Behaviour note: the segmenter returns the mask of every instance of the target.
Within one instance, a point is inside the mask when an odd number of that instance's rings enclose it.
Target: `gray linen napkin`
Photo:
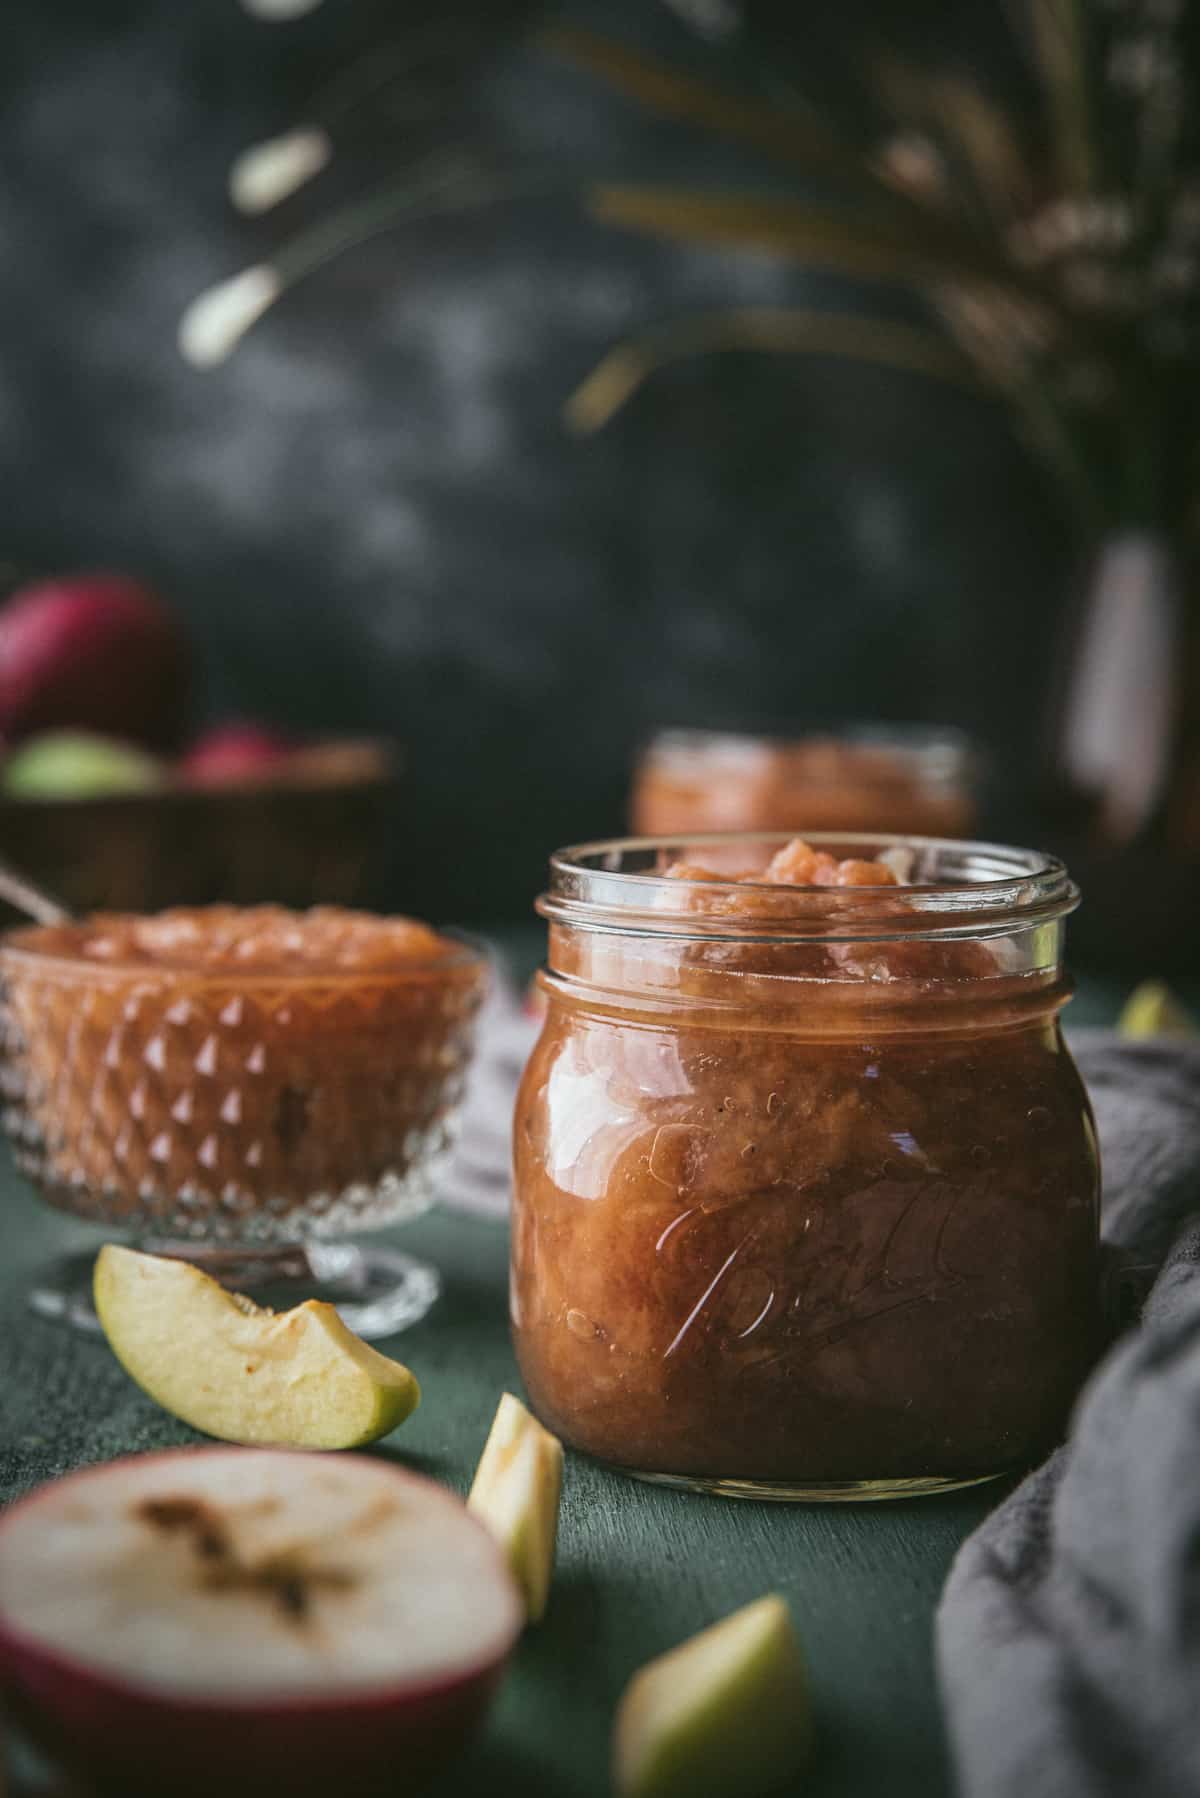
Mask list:
[[[1073,1043],[1095,1106],[1104,1160],[1104,1237],[1117,1270],[1159,1270],[1139,1325],[1119,1339],[1084,1390],[1065,1445],[1014,1492],[964,1544],[950,1573],[936,1623],[939,1675],[962,1798],[1174,1798],[1200,1793],[1200,1045],[1178,1042],[1129,1043],[1083,1033]]]

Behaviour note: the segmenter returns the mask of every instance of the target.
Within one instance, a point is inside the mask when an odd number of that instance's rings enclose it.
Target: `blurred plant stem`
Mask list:
[[[566,401],[567,422],[577,431],[588,432],[602,428],[649,377],[669,362],[714,352],[747,351],[833,356],[871,362],[971,387],[979,386],[973,368],[954,346],[931,331],[898,322],[865,319],[822,311],[779,308],[743,308],[691,317],[658,333],[649,333],[616,346]]]

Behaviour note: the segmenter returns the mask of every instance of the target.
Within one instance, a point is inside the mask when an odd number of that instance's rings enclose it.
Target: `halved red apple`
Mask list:
[[[11,596],[0,611],[0,735],[11,742],[41,731],[82,730],[162,749],[178,740],[184,720],[189,673],[189,653],[177,619],[140,580],[113,573],[78,573],[30,584]]]
[[[35,1735],[99,1789],[132,1798],[223,1798],[274,1791],[306,1795],[405,1791],[440,1764],[481,1719],[524,1620],[520,1595],[495,1543],[456,1497],[429,1481],[374,1458],[221,1448],[133,1456],[43,1485],[0,1516],[0,1689]]]

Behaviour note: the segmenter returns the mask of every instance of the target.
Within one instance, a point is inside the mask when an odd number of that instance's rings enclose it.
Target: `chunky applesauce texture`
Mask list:
[[[437,963],[456,953],[459,946],[421,922],[405,917],[387,917],[325,905],[300,914],[275,905],[251,906],[216,905],[202,908],[177,907],[154,915],[98,913],[79,923],[45,927],[24,937],[25,946],[47,956],[58,955],[111,965],[254,973],[261,975],[348,970],[404,970],[423,962]]]
[[[261,1238],[381,1221],[412,1195],[412,1180],[442,1145],[461,1091],[474,1019],[487,981],[483,958],[417,921],[325,907],[298,914],[276,906],[177,908],[154,916],[98,914],[77,923],[18,930],[0,950],[0,1022],[5,1123],[20,1166],[53,1202],[82,1215],[184,1235]]]
[[[693,864],[669,866],[684,914],[748,928],[744,939],[694,932],[683,944],[552,927],[545,1028],[526,1070],[516,1111],[511,1303],[517,1355],[535,1410],[556,1435],[607,1461],[646,1472],[780,1484],[973,1478],[1027,1463],[1055,1441],[1096,1349],[1098,1165],[1088,1101],[1058,1028],[1063,983],[1010,972],[1000,942],[888,937],[887,906],[900,922],[911,855],[839,861],[796,840],[741,884]],[[876,940],[771,941],[753,933],[820,888],[880,887],[885,920]]]

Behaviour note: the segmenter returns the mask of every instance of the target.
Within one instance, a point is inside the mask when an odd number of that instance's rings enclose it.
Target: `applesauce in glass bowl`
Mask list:
[[[524,1074],[516,1112],[511,1312],[518,1362],[538,1416],[575,1447],[639,1477],[767,1498],[880,1498],[946,1490],[1026,1466],[1055,1443],[1098,1342],[1098,1159],[1090,1108],[1058,1023],[1070,990],[1062,969],[1063,924],[1079,895],[1059,862],[1033,852],[945,840],[837,835],[791,844],[779,836],[600,843],[559,852],[540,908],[550,924],[544,1029]]]
[[[488,976],[482,950],[418,922],[328,907],[293,913],[278,906],[179,908],[150,916],[109,914],[13,931],[0,944],[3,1121],[19,1168],[49,1203],[253,1289],[299,1281],[336,1299],[347,1322],[364,1335],[384,1335],[422,1316],[439,1289],[435,1271],[390,1247],[349,1245],[338,1236],[410,1219],[432,1203],[434,1169],[449,1146]],[[86,1323],[91,1316],[83,1269],[71,1261],[35,1290],[35,1308]]]

